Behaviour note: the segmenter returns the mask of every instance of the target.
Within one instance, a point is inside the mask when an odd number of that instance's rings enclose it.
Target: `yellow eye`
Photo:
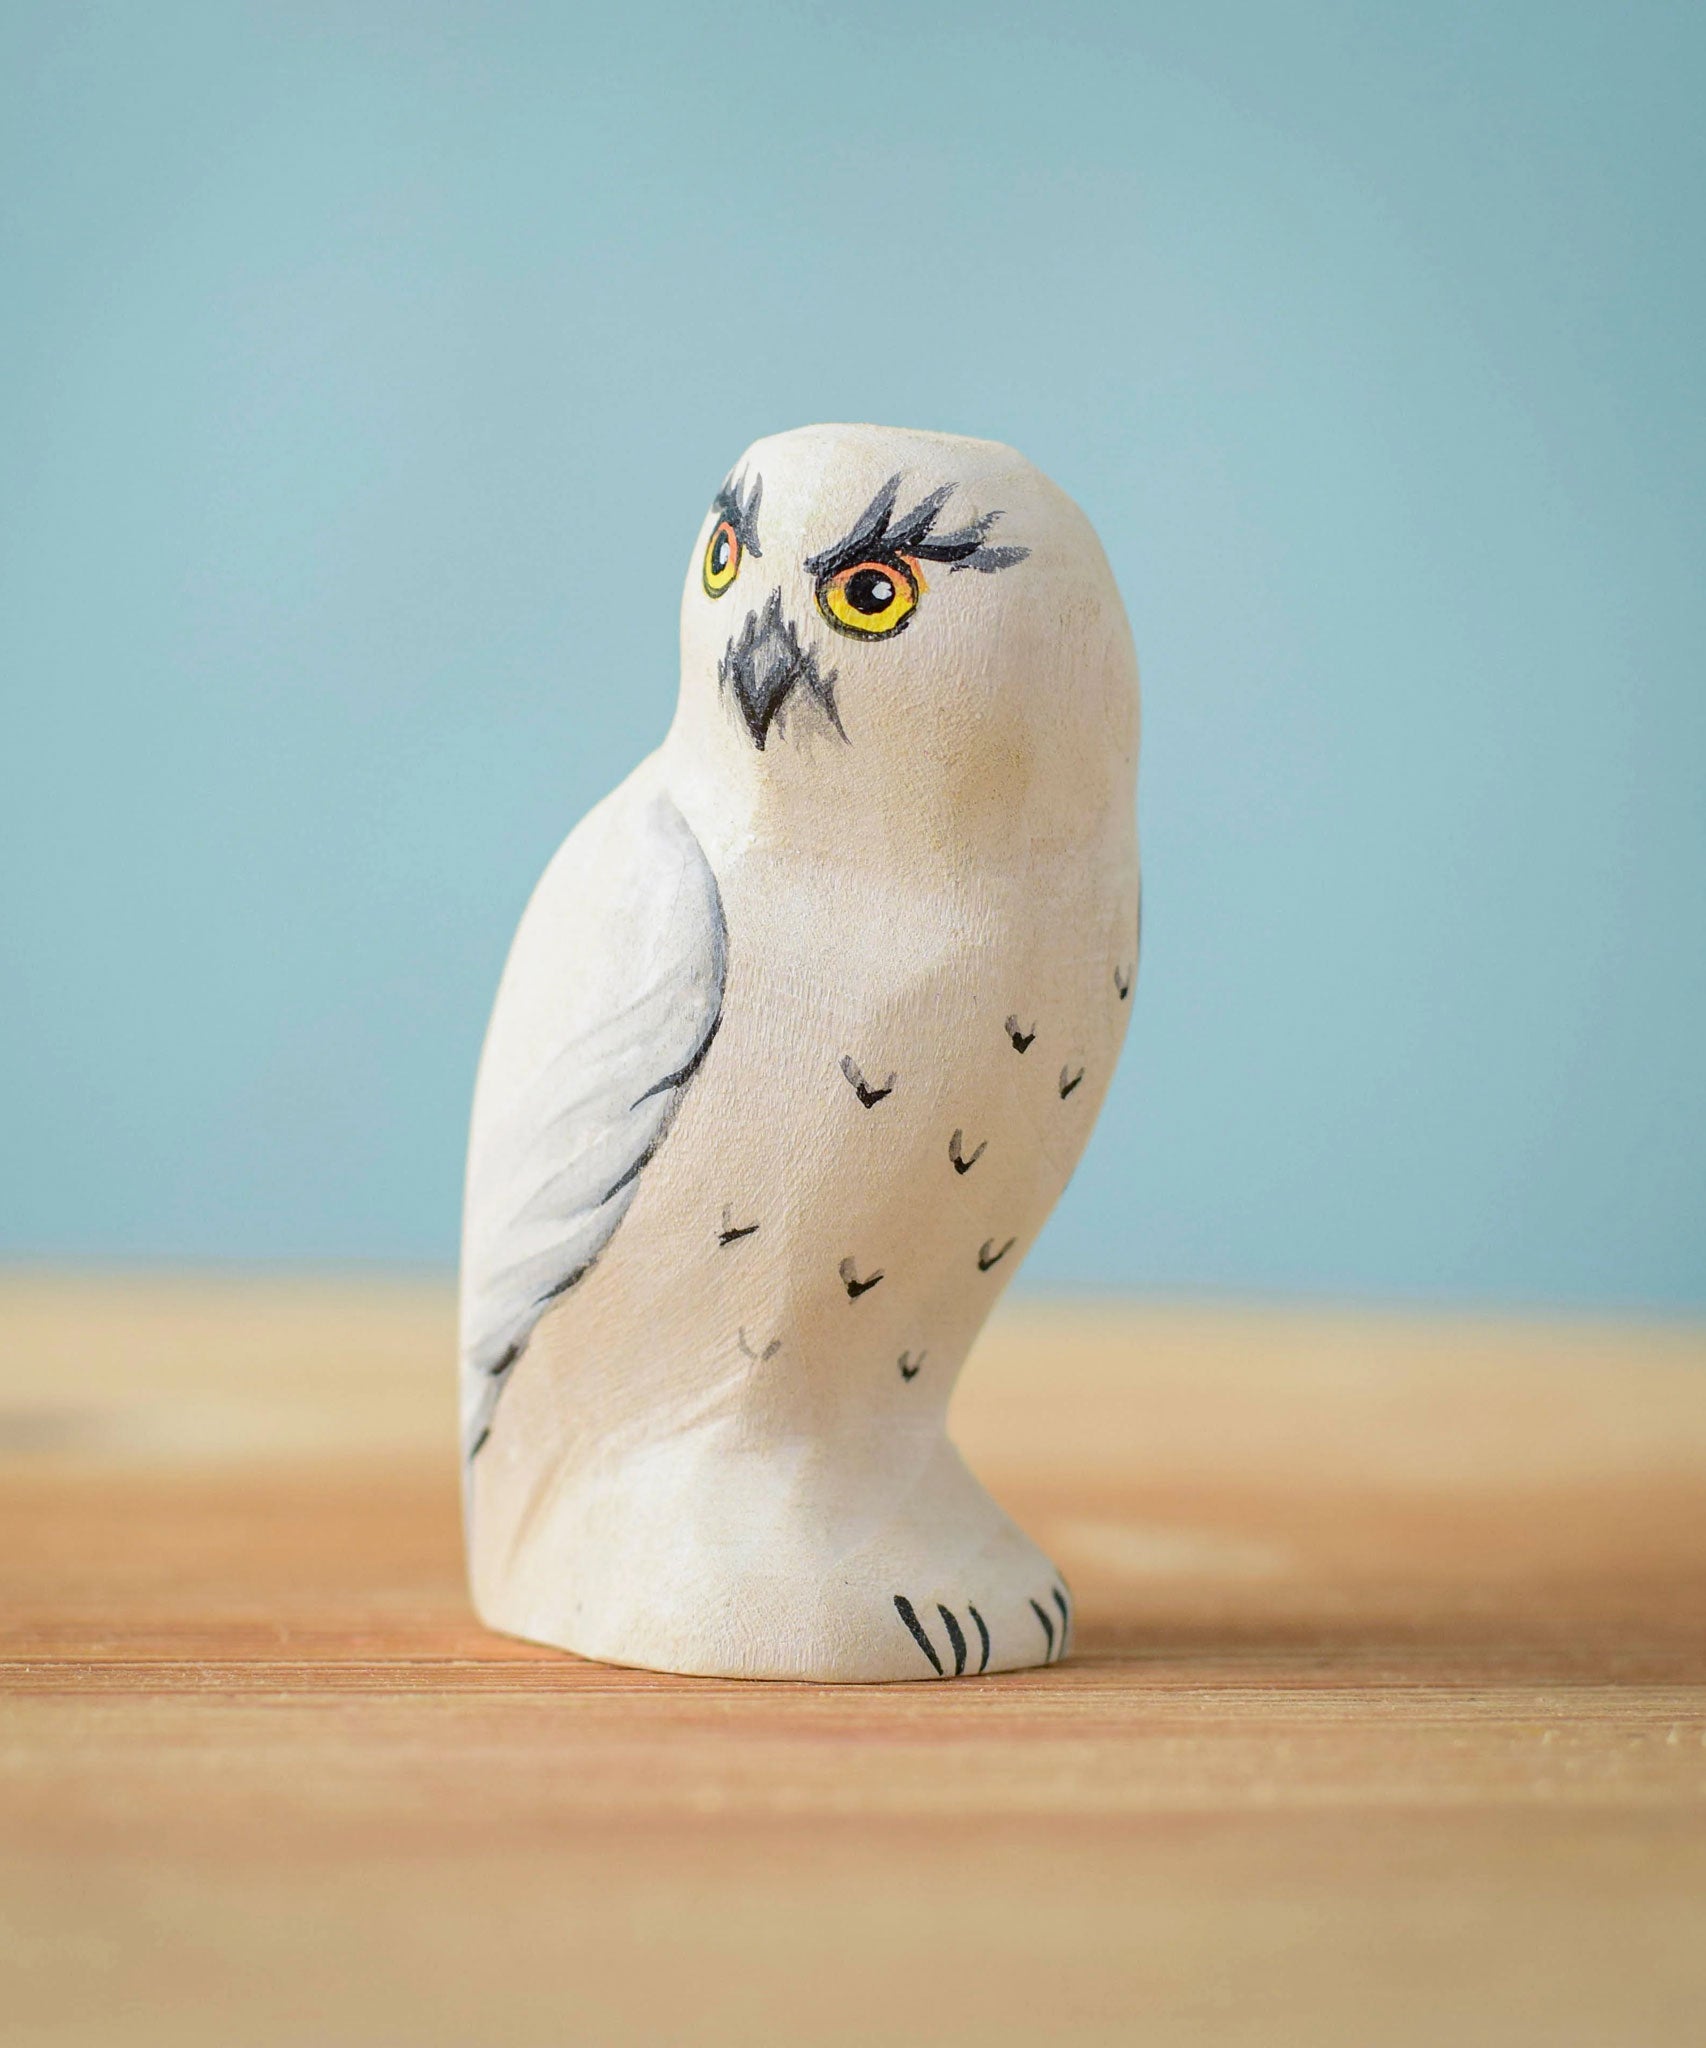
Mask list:
[[[867,638],[884,637],[904,628],[919,602],[920,580],[910,564],[901,561],[868,560],[846,567],[823,579],[817,586],[817,604],[828,622],[842,632]]]
[[[739,572],[743,552],[739,538],[731,521],[725,518],[720,521],[711,534],[704,559],[702,573],[703,586],[708,595],[714,598],[719,597],[731,587]]]

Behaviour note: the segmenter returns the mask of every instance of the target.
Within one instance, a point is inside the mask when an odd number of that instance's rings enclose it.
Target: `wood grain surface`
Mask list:
[[[1081,1647],[1064,1666],[981,1681],[840,1689],[673,1679],[595,1666],[484,1634],[464,1603],[452,1452],[451,1299],[439,1286],[12,1278],[0,1292],[0,2041],[111,2048],[111,2044],[1108,2042],[1663,2047],[1706,2040],[1706,1334],[1672,1329],[1144,1309],[1010,1311],[971,1365],[956,1431],[979,1471],[1071,1574]]]

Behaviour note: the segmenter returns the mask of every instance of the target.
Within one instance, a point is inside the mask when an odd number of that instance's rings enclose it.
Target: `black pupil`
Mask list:
[[[868,616],[878,615],[890,607],[896,597],[896,587],[893,578],[882,569],[860,568],[850,577],[846,586],[847,600],[853,609]]]
[[[731,552],[731,538],[727,527],[720,527],[714,537],[711,558],[713,575],[721,575],[727,568]]]

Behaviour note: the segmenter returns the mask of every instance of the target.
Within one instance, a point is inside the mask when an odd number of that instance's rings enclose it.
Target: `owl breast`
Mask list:
[[[553,1354],[582,1428],[668,1434],[689,1418],[731,1426],[759,1415],[767,1432],[791,1415],[816,1436],[837,1418],[851,1428],[938,1421],[967,1348],[1051,1211],[1087,1140],[1123,1037],[1135,948],[1135,882],[1102,861],[1064,862],[1057,872],[883,881],[750,855],[719,873],[729,932],[728,978],[718,1036],[606,1257],[542,1324],[536,1342]]]

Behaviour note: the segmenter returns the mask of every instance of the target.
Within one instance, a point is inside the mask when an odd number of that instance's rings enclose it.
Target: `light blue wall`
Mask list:
[[[16,1257],[442,1260],[452,1254],[466,1097],[487,1003],[518,907],[551,847],[666,724],[683,553],[724,467],[752,435],[814,419],[869,418],[1010,439],[1076,494],[1101,530],[1128,599],[1145,671],[1148,951],[1132,1042],[1097,1140],[1027,1277],[1092,1285],[1671,1306],[1706,1303],[1706,414],[1702,414],[1706,11],[1679,3],[883,7],[12,3],[0,13],[0,1073],[0,1248]]]

